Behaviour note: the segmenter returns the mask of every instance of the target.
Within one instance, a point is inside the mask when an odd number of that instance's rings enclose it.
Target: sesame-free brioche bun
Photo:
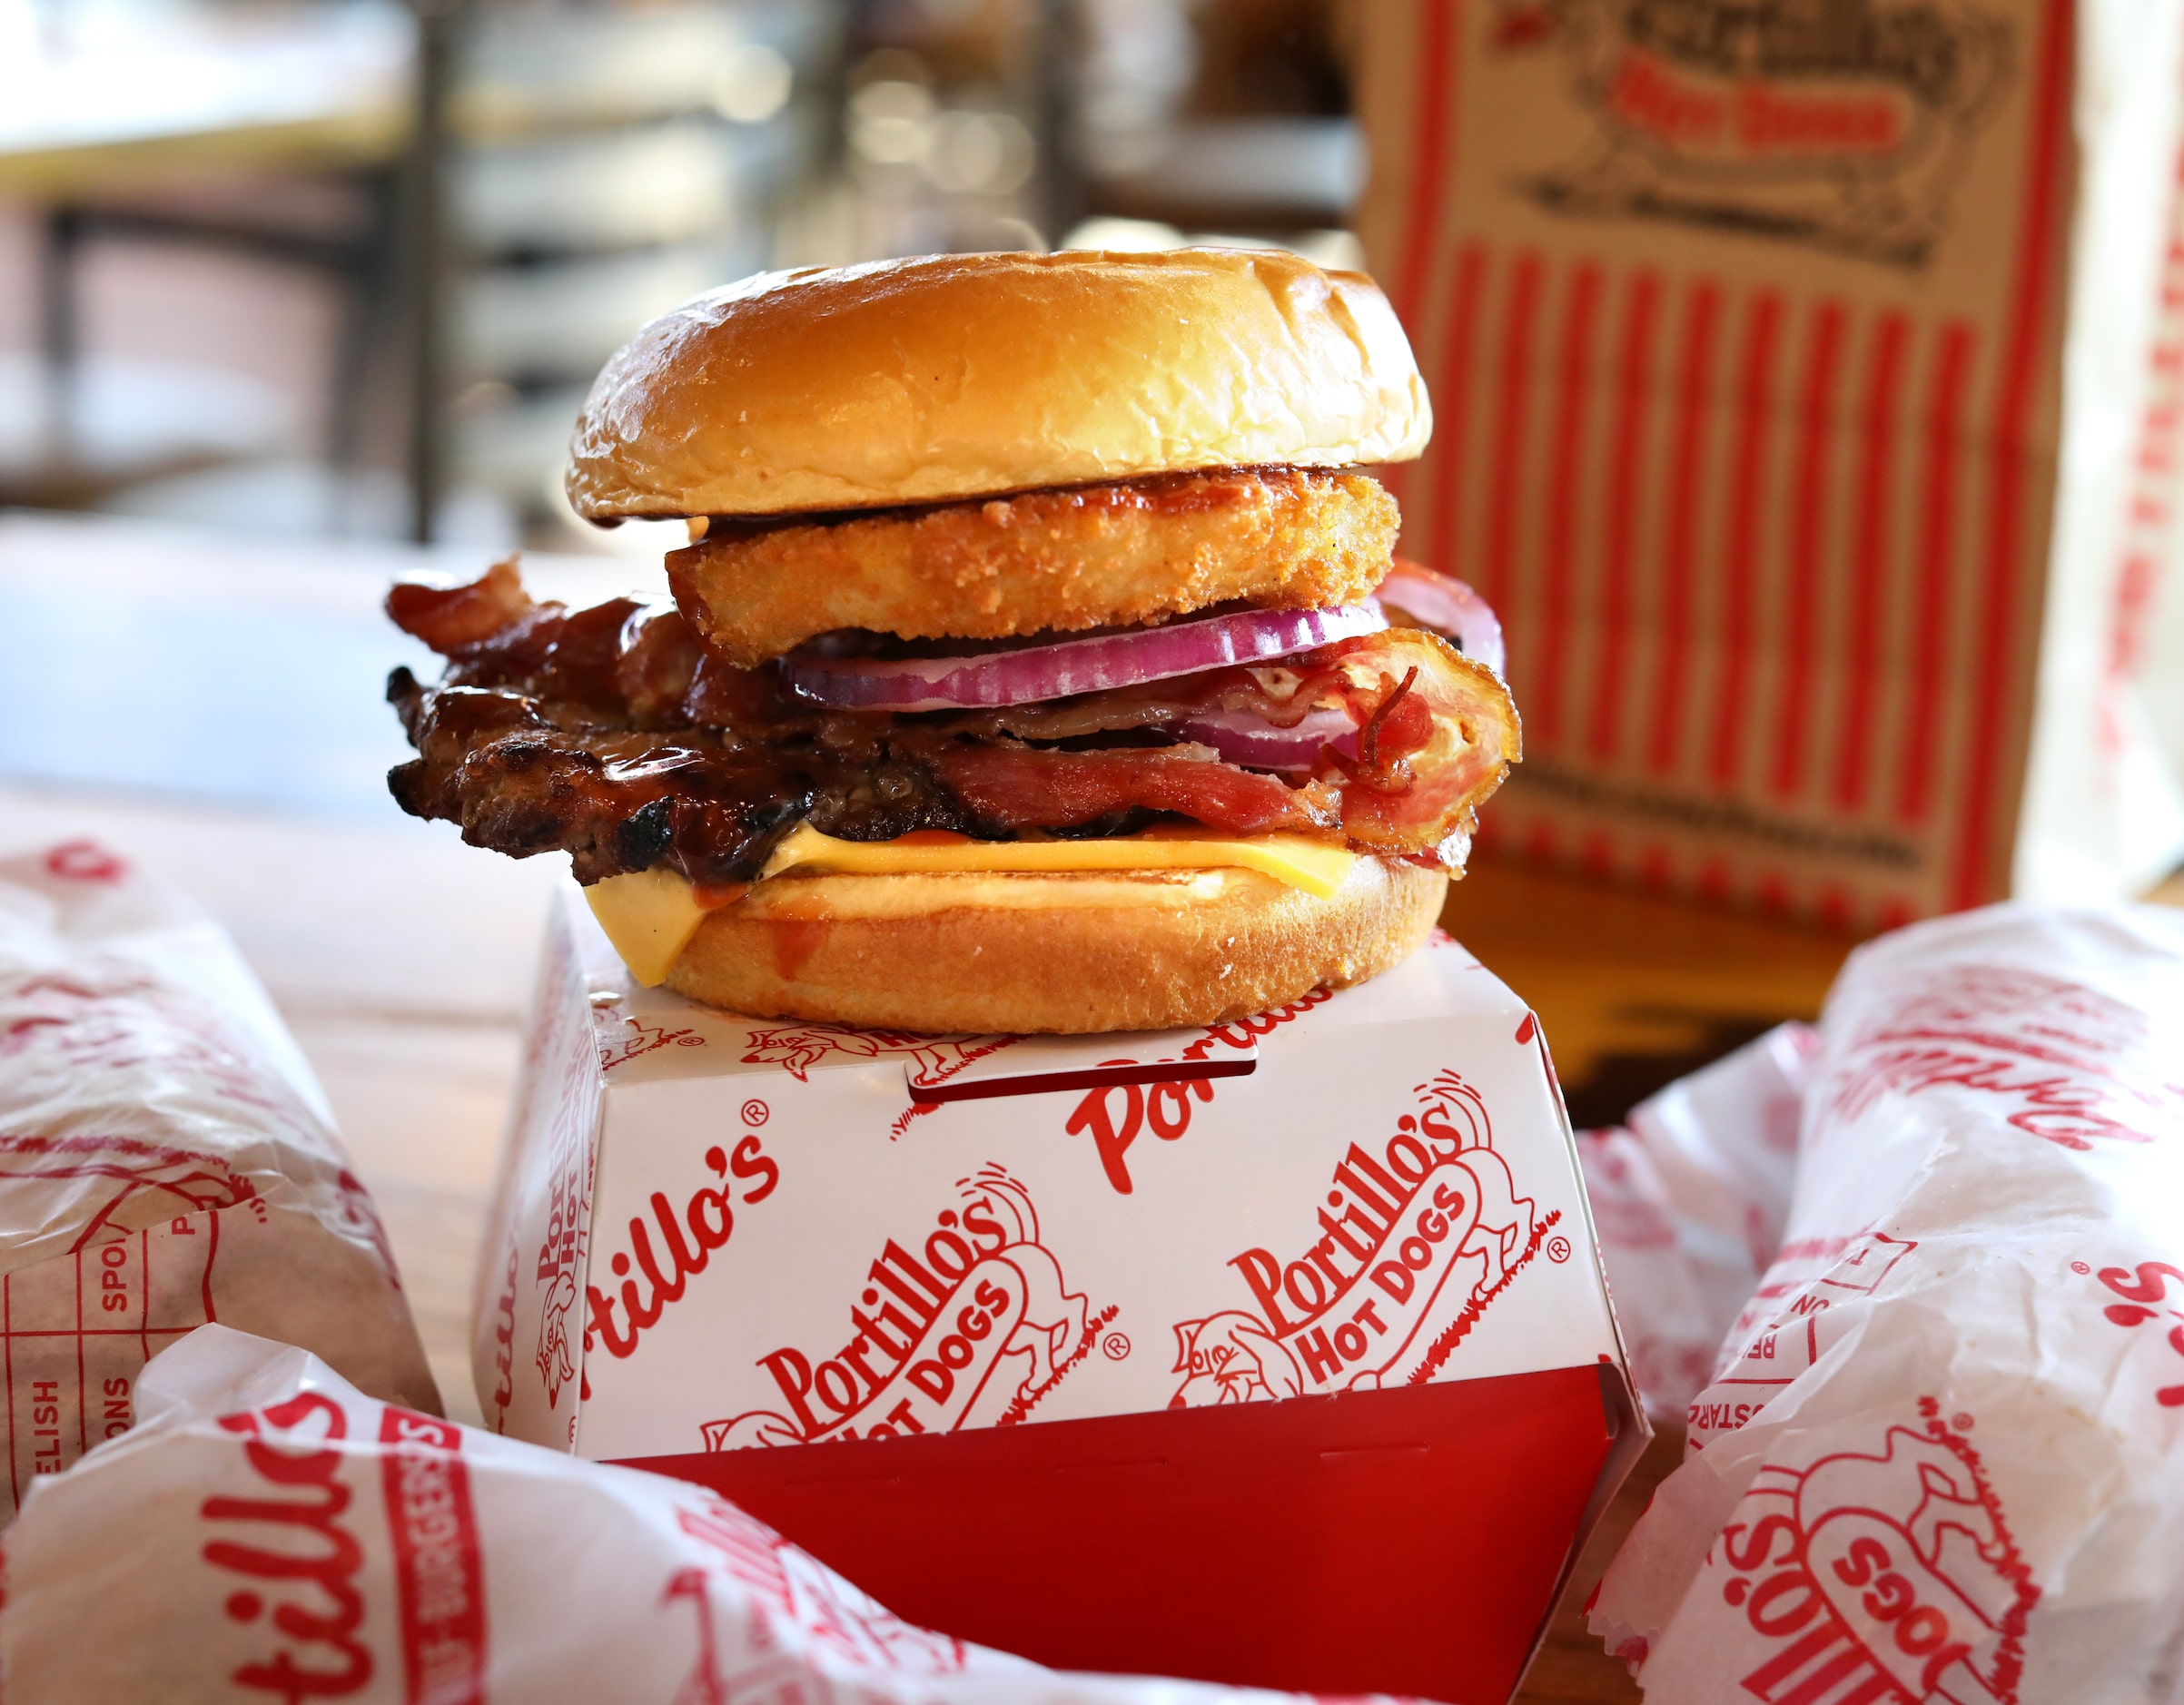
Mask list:
[[[1299,998],[1318,986],[1359,982],[1393,967],[1425,941],[1442,906],[1448,878],[1437,871],[1360,857],[1336,894],[1325,900],[1251,870],[1236,868],[1069,874],[921,874],[786,876],[759,883],[743,902],[710,914],[667,975],[667,986],[688,997],[745,1014],[930,1032],[1090,1032],[1181,1028],[1245,1017]]]
[[[587,518],[754,516],[932,503],[1213,468],[1278,465],[1340,467],[1417,458],[1430,434],[1428,400],[1405,335],[1384,295],[1369,279],[1271,251],[1200,249],[1159,252],[954,255],[758,275],[706,294],[644,327],[599,374],[575,429],[566,488]]]

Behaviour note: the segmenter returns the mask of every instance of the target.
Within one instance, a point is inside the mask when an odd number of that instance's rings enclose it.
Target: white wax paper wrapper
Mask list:
[[[1692,1406],[1692,1454],[1661,1488],[1598,1592],[1591,1626],[1639,1669],[1648,1697],[1685,1705],[1863,1705],[1899,1700],[2104,1705],[2184,1699],[2184,917],[2150,909],[2051,911],[2012,904],[1914,926],[1857,951],[1828,1000],[1804,1119],[1796,1194],[1783,1248],[1734,1335],[1722,1372]]]
[[[99,846],[79,842],[0,859],[0,1346],[8,1470],[0,1479],[0,1522],[11,1517],[35,1477],[57,1471],[133,1423],[136,1376],[150,1355],[209,1319],[312,1347],[364,1387],[436,1412],[439,1401],[375,1212],[334,1132],[319,1088],[263,992],[220,928],[178,896]]]
[[[903,1623],[845,1581],[714,1493],[686,1482],[598,1464],[368,1399],[308,1354],[212,1326],[162,1354],[143,1379],[143,1424],[41,1485],[4,1542],[6,1596],[0,1612],[0,1687],[15,1699],[210,1701],[257,1697],[386,1701],[725,1705],[731,1700],[903,1702],[906,1705],[1240,1705],[1287,1697],[1192,1683],[1063,1674]]]
[[[1817,1042],[1809,1026],[1784,1024],[1636,1106],[1626,1127],[1578,1133],[1578,1151],[1618,1321],[1635,1378],[1649,1415],[1681,1425],[1689,1404],[1713,1375],[1725,1334],[1753,1294],[1780,1245],[1794,1178],[1803,1093]]]

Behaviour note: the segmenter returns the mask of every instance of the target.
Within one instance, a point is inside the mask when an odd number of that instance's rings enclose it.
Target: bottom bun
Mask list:
[[[1444,902],[1448,877],[1413,866],[1361,857],[1333,897],[1323,899],[1256,872],[1235,868],[1087,874],[780,876],[758,886],[744,902],[709,915],[667,974],[667,985],[682,994],[741,1013],[925,1032],[1088,1032],[1175,1029],[1246,1017],[1294,1000],[1319,986],[1359,982],[1393,967],[1425,941]]]

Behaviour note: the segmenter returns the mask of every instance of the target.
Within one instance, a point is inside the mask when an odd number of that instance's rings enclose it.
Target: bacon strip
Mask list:
[[[463,648],[479,645],[516,626],[538,608],[523,586],[514,557],[497,562],[476,581],[448,588],[418,582],[398,582],[388,593],[385,610],[397,626],[444,655],[452,655]]]
[[[387,603],[396,622],[450,659],[446,680],[433,688],[398,670],[389,688],[420,757],[390,774],[390,790],[410,813],[461,822],[466,839],[516,855],[568,850],[581,881],[665,862],[701,883],[749,879],[778,834],[800,820],[844,838],[879,840],[929,827],[1003,837],[1031,830],[1124,829],[1167,813],[1233,833],[1338,833],[1357,850],[1460,869],[1477,810],[1518,755],[1518,719],[1500,679],[1433,635],[1405,628],[1336,644],[1296,658],[1006,711],[909,716],[824,711],[785,694],[774,668],[733,669],[703,649],[679,612],[618,598],[579,611],[529,599],[511,565],[499,564],[467,587],[397,586]],[[1163,732],[1207,711],[1244,712],[1284,727],[1338,705],[1357,731],[1354,752],[1329,746],[1304,784],[1234,765]]]
[[[1354,847],[1398,857],[1439,849],[1444,861],[1460,867],[1462,851],[1445,844],[1475,830],[1477,808],[1495,791],[1521,754],[1520,727],[1515,706],[1499,677],[1435,635],[1415,629],[1391,629],[1383,635],[1333,645],[1312,655],[1328,671],[1327,689],[1338,695],[1362,728],[1387,706],[1378,726],[1377,751],[1350,774],[1342,793],[1342,828]]]
[[[1209,826],[1242,833],[1331,829],[1339,819],[1323,788],[1293,789],[1280,779],[1220,762],[1207,747],[1185,745],[1085,752],[1055,752],[1023,747],[959,744],[942,749],[934,759],[934,768],[978,819],[997,823],[1035,823],[1047,827],[1077,827],[1126,810],[1151,810],[1183,814]]]

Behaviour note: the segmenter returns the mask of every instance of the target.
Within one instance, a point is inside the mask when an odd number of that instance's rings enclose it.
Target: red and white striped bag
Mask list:
[[[1503,616],[1527,753],[1481,838],[1547,862],[1864,929],[2006,896],[2093,899],[2163,874],[2184,843],[2184,814],[2139,694],[2153,597],[2172,552],[2184,451],[2184,7],[2175,0],[1389,0],[1368,7],[1361,94],[1374,169],[1360,222],[1370,262],[1402,313],[1432,391],[1438,430],[1424,461],[1390,473],[1405,508],[1407,552],[1472,581]]]

